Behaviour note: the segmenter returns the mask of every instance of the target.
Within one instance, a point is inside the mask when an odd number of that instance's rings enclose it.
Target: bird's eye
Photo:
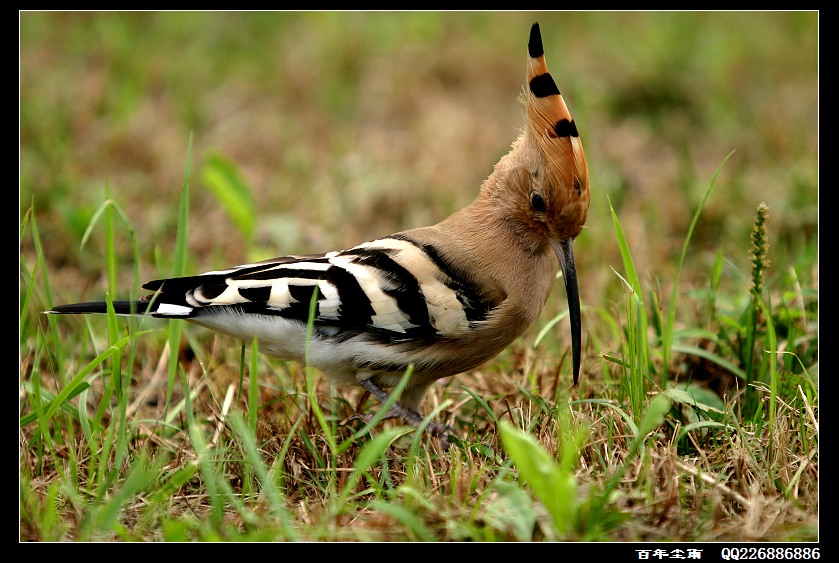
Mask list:
[[[539,213],[543,213],[546,209],[546,203],[543,197],[537,192],[533,192],[531,195],[531,206],[533,210]]]

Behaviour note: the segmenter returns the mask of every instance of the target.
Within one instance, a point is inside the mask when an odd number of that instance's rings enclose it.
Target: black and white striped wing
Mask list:
[[[229,315],[233,310],[245,316],[274,316],[306,324],[309,318],[311,301],[316,290],[317,297],[313,320],[317,327],[334,327],[347,336],[361,332],[378,334],[389,340],[414,339],[455,338],[467,334],[472,323],[484,320],[490,311],[499,304],[498,297],[486,298],[472,281],[463,277],[433,247],[417,244],[404,236],[395,236],[365,243],[347,250],[315,256],[288,257],[195,276],[152,281],[144,285],[145,289],[156,291],[149,313],[157,317],[192,319],[199,322],[215,314]]]

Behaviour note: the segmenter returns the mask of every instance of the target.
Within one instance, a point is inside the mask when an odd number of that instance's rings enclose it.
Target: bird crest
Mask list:
[[[550,230],[549,237],[561,239],[576,238],[586,221],[590,199],[588,166],[577,126],[547,66],[539,25],[535,22],[531,28],[528,46],[526,84],[522,98],[525,106],[525,125],[521,135],[513,144],[513,148],[496,167],[497,172],[513,171],[523,167],[527,169],[528,177],[521,189],[526,189],[530,192],[524,195],[529,198],[534,210],[544,212],[552,219],[544,220]]]

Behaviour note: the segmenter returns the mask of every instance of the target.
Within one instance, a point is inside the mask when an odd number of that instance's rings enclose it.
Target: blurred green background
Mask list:
[[[291,253],[333,250],[408,228],[434,223],[469,202],[520,131],[523,107],[517,100],[523,88],[529,25],[540,21],[548,64],[580,128],[591,171],[592,205],[587,228],[577,241],[577,256],[584,302],[602,299],[608,286],[621,290],[609,267],[620,265],[608,203],[616,208],[641,273],[669,280],[693,215],[717,167],[733,149],[697,226],[683,280],[701,285],[718,250],[745,272],[749,267],[749,233],[757,204],[767,202],[773,263],[783,268],[816,253],[818,221],[818,12],[794,12],[20,12],[20,214],[34,203],[50,269],[59,277],[60,298],[101,297],[101,256],[94,236],[83,251],[78,248],[93,211],[103,202],[106,184],[137,232],[143,280],[168,272],[190,135],[193,139],[190,226],[191,272]],[[128,242],[120,255],[133,262]],[[21,252],[33,252],[25,236]]]

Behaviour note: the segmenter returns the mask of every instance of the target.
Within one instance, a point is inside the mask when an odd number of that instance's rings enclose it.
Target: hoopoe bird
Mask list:
[[[383,403],[391,399],[387,389],[395,387],[411,365],[413,370],[402,394],[385,417],[397,417],[416,428],[425,421],[418,408],[428,388],[436,380],[468,371],[492,359],[522,334],[539,316],[561,268],[566,290],[571,328],[573,381],[576,386],[580,370],[581,319],[573,245],[586,222],[590,199],[588,167],[577,127],[546,64],[539,24],[534,22],[529,35],[525,95],[525,123],[523,131],[480,188],[475,201],[435,225],[407,230],[349,248],[320,255],[294,255],[187,277],[153,280],[142,286],[152,293],[137,301],[115,301],[112,306],[118,315],[144,314],[160,318],[181,319],[248,341],[256,337],[262,353],[298,362],[304,362],[311,301],[316,300],[308,361],[334,384],[358,384]],[[56,306],[46,313],[63,314],[107,313],[107,304],[102,301]],[[452,427],[431,421],[425,428],[447,448]]]

